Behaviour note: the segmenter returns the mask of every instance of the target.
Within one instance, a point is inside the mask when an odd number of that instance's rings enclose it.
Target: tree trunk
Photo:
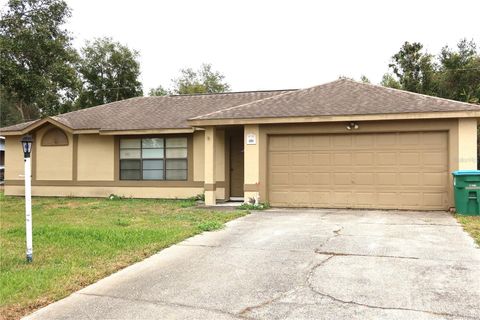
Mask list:
[[[22,122],[25,122],[25,115],[23,107],[24,105],[22,101],[19,101],[15,103],[15,107],[20,114],[21,116]]]

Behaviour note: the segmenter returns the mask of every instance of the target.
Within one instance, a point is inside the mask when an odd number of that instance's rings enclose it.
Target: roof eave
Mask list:
[[[464,111],[442,112],[410,113],[375,114],[363,115],[349,115],[315,116],[281,117],[246,118],[206,119],[191,119],[187,122],[192,126],[225,125],[252,124],[271,124],[294,123],[331,122],[354,121],[369,121],[392,120],[430,119],[449,118],[480,118],[480,110],[478,111]]]
[[[21,135],[27,134],[33,130],[47,123],[49,123],[62,129],[72,134],[74,130],[70,127],[50,117],[47,118],[41,119],[40,119],[32,123],[26,127],[20,130],[5,131],[1,131],[0,134],[4,136],[8,136]]]

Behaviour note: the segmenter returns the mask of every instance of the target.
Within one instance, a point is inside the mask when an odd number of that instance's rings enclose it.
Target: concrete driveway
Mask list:
[[[450,214],[443,212],[412,212],[345,210],[294,210],[279,209],[254,213],[229,223],[224,230],[206,233],[189,239],[119,272],[30,315],[29,319],[301,319],[480,319],[480,250]]]

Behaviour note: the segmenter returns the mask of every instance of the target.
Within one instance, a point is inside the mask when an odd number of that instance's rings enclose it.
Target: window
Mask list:
[[[61,129],[57,128],[51,128],[44,134],[41,141],[41,145],[44,146],[67,146],[68,144],[68,139],[66,135]]]
[[[187,137],[176,137],[174,138],[166,138],[120,139],[120,180],[187,180],[188,174],[187,153]]]

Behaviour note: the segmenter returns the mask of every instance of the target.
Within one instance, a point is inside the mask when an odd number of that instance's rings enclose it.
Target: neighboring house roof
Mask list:
[[[435,97],[355,81],[347,79],[341,79],[306,89],[288,92],[261,100],[252,102],[199,116],[190,120],[235,119],[270,118],[328,116],[389,114],[414,113],[450,112],[467,111],[480,111],[480,105],[472,104]]]
[[[301,119],[323,117],[321,121],[338,121],[339,117],[351,119],[372,115],[382,116],[389,115],[400,118],[414,118],[418,115],[428,118],[465,116],[472,117],[480,117],[480,105],[471,104],[358,82],[346,79],[341,79],[303,90],[286,90],[187,95],[152,97],[138,97],[80,110],[44,119],[29,122],[0,129],[5,134],[22,134],[48,122],[71,131],[92,130],[110,134],[125,131],[172,130],[191,130],[194,125],[240,123],[244,120],[261,122],[270,119],[282,119],[300,122]]]
[[[190,118],[215,111],[285,93],[293,90],[273,90],[269,91],[257,91],[210,94],[182,95],[151,97],[137,97],[98,106],[71,112],[49,118],[73,130],[97,129],[101,131],[115,131],[161,129],[174,129],[191,128],[187,121]],[[41,120],[37,120],[2,128],[0,131],[5,132],[23,130]]]

